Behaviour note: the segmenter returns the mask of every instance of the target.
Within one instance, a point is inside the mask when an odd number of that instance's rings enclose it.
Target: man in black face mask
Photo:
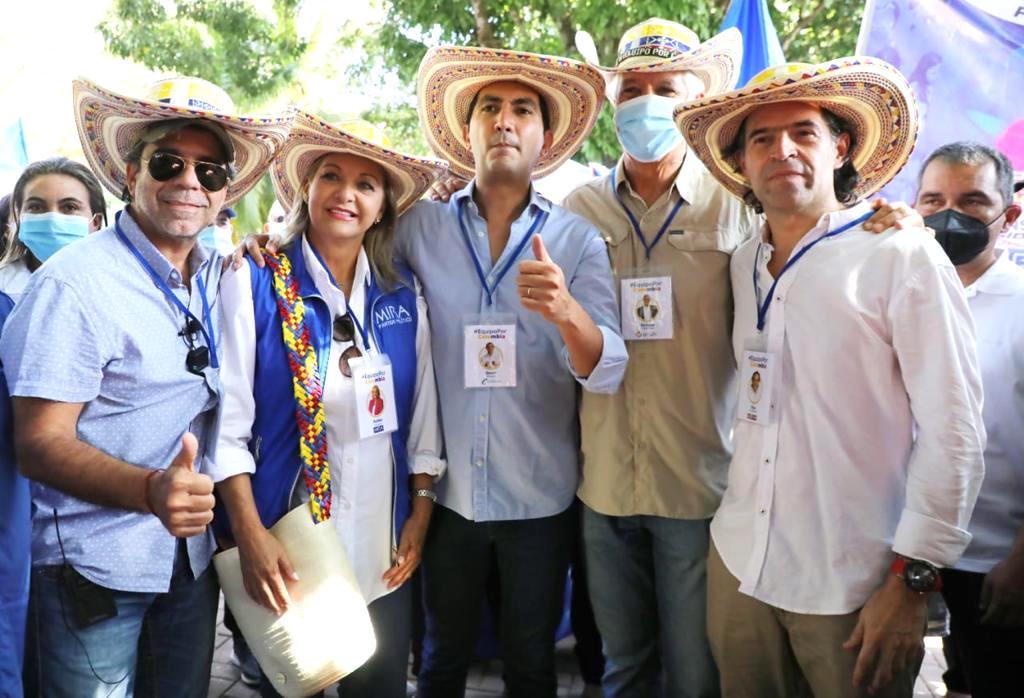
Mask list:
[[[994,248],[999,234],[1013,225],[1022,211],[1013,201],[1013,169],[1004,154],[978,143],[958,142],[942,146],[928,157],[920,174],[917,208],[954,264],[963,283],[975,324],[984,393],[983,418],[989,439],[984,452],[986,473],[969,527],[973,539],[955,568],[942,571],[944,597],[951,614],[951,632],[957,658],[965,671],[970,693],[977,698],[1016,694],[1024,640],[1024,390],[1024,271],[1004,256],[997,259]]]

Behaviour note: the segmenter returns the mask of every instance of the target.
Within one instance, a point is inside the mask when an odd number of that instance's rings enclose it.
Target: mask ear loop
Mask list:
[[[1000,218],[1004,216],[1007,212],[1009,208],[1008,204],[997,216],[987,223],[985,227],[988,228]]]

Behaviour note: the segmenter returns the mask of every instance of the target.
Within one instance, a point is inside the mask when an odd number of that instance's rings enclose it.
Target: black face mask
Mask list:
[[[1002,212],[994,219],[988,223],[952,209],[945,209],[924,218],[924,224],[936,231],[936,240],[947,254],[954,265],[962,265],[971,261],[985,249],[990,240],[989,226],[1002,215]]]

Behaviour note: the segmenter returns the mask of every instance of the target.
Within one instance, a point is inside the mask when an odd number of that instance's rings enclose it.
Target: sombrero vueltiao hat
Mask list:
[[[387,173],[399,215],[419,199],[446,167],[443,162],[404,155],[390,148],[382,130],[365,121],[357,120],[343,122],[335,126],[321,120],[316,116],[300,111],[296,115],[288,138],[271,167],[272,179],[277,199],[288,212],[301,197],[303,182],[315,162],[322,156],[333,153],[343,153],[363,157],[380,165]]]
[[[143,98],[133,98],[114,93],[84,79],[73,80],[73,97],[76,122],[83,150],[94,173],[107,189],[120,199],[126,184],[126,157],[146,129],[155,122],[185,119],[195,119],[214,124],[220,129],[211,129],[230,151],[236,175],[228,184],[225,207],[235,203],[256,184],[287,137],[292,114],[261,117],[234,116],[235,107],[227,93],[212,83],[196,78],[174,77],[160,80],[150,86]]]
[[[586,61],[600,70],[608,83],[608,98],[614,105],[616,92],[614,81],[629,73],[691,71],[705,83],[705,95],[713,95],[732,88],[735,84],[741,67],[743,48],[741,33],[735,28],[730,28],[702,43],[695,32],[680,23],[658,18],[651,18],[628,29],[620,39],[615,67],[601,66],[594,41],[588,31],[578,31],[575,36],[576,47]]]
[[[444,46],[428,50],[420,65],[417,78],[417,91],[420,120],[428,143],[437,156],[449,162],[452,172],[467,180],[475,175],[473,154],[461,135],[470,104],[481,88],[490,83],[501,81],[520,82],[536,90],[544,99],[550,118],[550,125],[553,137],[551,147],[541,154],[532,174],[535,179],[549,174],[576,152],[590,133],[598,117],[604,94],[604,80],[595,69],[579,61],[558,57],[496,49]]]
[[[896,68],[876,58],[848,57],[816,65],[793,63],[767,69],[752,78],[745,88],[679,105],[674,111],[676,123],[693,150],[719,182],[732,193],[742,198],[749,189],[748,180],[735,170],[732,162],[722,157],[722,152],[734,139],[745,118],[758,106],[783,102],[806,102],[828,110],[853,125],[856,143],[849,156],[861,179],[852,192],[858,200],[877,192],[904,167],[914,147],[919,124],[916,101],[908,82]]]

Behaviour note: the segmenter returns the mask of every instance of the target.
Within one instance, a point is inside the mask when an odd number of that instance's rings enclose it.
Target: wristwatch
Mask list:
[[[942,582],[938,569],[933,565],[923,560],[908,558],[897,555],[892,563],[891,572],[903,580],[907,587],[912,591],[923,594],[941,590]]]
[[[437,495],[433,490],[429,489],[419,489],[413,491],[412,496],[415,497],[424,497],[429,499],[436,504],[437,499]]]

